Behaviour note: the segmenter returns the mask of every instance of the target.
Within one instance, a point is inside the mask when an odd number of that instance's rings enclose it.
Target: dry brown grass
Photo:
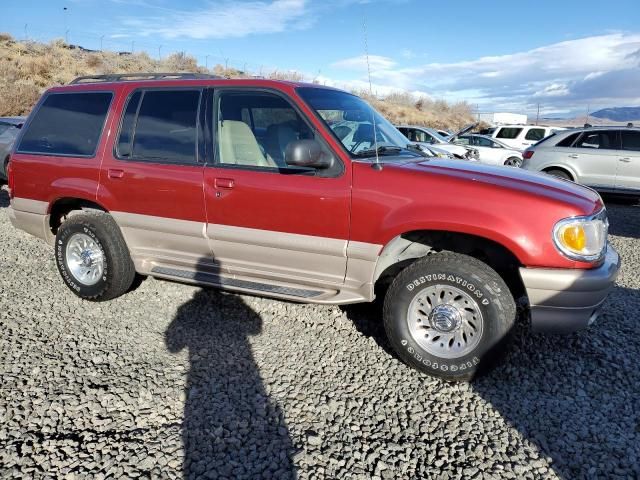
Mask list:
[[[183,52],[174,53],[159,61],[153,59],[145,52],[121,55],[116,52],[90,52],[70,48],[61,39],[47,43],[15,41],[9,34],[0,33],[0,116],[25,115],[29,112],[44,90],[53,86],[64,84],[79,76],[97,74],[151,72],[188,72],[211,73],[230,78],[246,78],[250,73],[233,68],[226,68],[222,65],[215,65],[210,71],[198,66],[195,58]],[[385,116],[395,123],[426,125],[438,128],[455,128],[471,122],[473,118],[471,107],[465,103],[450,104],[443,101],[416,98],[408,93],[397,93],[381,98],[373,98],[366,92],[355,92],[368,100]],[[266,78],[296,81],[305,81],[305,77],[300,72],[275,70],[267,73],[261,72]]]
[[[441,100],[434,100],[422,97],[416,97],[409,93],[394,93],[384,97],[374,97],[364,90],[355,93],[364,98],[370,103],[383,115],[395,124],[422,125],[442,129],[458,129],[475,121],[472,108],[467,102],[451,103]]]

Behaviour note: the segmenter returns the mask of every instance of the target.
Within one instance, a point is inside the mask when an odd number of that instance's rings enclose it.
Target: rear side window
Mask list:
[[[543,129],[537,128],[533,128],[528,130],[525,136],[525,140],[538,141],[544,138],[545,136],[545,130]]]
[[[30,153],[54,155],[90,157],[95,155],[98,144],[112,97],[112,92],[76,92],[72,93],[52,93],[47,96],[36,112],[22,138],[17,151],[21,153]]]
[[[496,138],[507,139],[513,139],[517,138],[520,133],[522,132],[522,128],[506,127],[504,127],[500,129],[496,135]]]
[[[119,158],[167,163],[182,163],[193,164],[197,163],[197,121],[200,98],[200,90],[149,90],[135,93],[131,96],[124,113],[120,134],[118,139],[116,152]]]
[[[600,149],[619,149],[615,131],[592,131],[590,132],[584,132],[573,147],[577,148]]]
[[[636,131],[622,131],[622,149],[632,151],[640,151],[640,132]]]
[[[574,143],[580,134],[579,132],[570,135],[566,137],[555,145],[558,147],[571,147]]]
[[[8,130],[11,125],[10,124],[0,123],[0,135],[4,133],[4,132]]]

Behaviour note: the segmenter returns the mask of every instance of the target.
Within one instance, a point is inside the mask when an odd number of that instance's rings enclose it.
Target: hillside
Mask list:
[[[606,119],[617,122],[627,122],[640,121],[640,107],[614,107],[612,108],[607,108],[599,110],[590,114],[593,117],[602,119]]]
[[[152,59],[146,52],[135,53],[121,52],[93,52],[69,45],[60,40],[45,44],[31,41],[25,42],[15,40],[9,35],[0,33],[0,116],[25,115],[29,112],[44,90],[52,86],[68,83],[75,77],[92,74],[150,72],[189,72],[212,73],[231,78],[248,77],[248,73],[231,68],[227,69],[220,65],[208,70],[198,65],[195,58],[183,52],[173,53],[160,61]],[[473,121],[472,108],[466,103],[450,104],[446,102],[418,99],[408,94],[395,94],[382,98],[367,98],[379,111],[393,122],[426,125],[438,128],[456,128]],[[264,76],[271,78],[304,81],[304,76],[296,72],[273,71]]]

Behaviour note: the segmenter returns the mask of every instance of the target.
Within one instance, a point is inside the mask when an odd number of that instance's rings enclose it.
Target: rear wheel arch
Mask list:
[[[51,202],[49,209],[49,224],[52,234],[55,235],[58,229],[64,220],[71,215],[77,212],[90,211],[99,211],[109,213],[107,209],[94,201],[75,197],[63,197]]]
[[[576,177],[576,175],[568,169],[564,167],[554,166],[549,166],[551,167],[546,167],[541,171],[548,174],[554,174],[551,172],[556,171],[561,172],[565,174],[568,178],[569,180],[574,181],[575,181]]]

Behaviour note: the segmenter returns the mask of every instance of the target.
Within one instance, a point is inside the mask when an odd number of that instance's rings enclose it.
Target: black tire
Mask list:
[[[132,284],[135,277],[135,268],[130,256],[126,243],[118,226],[110,215],[104,212],[94,211],[84,211],[68,217],[58,229],[55,241],[55,255],[58,269],[66,285],[78,296],[84,299],[94,301],[106,301],[117,297],[127,292]],[[74,234],[83,234],[89,236],[99,248],[102,254],[103,262],[103,274],[94,285],[85,285],[76,278],[67,264],[66,255],[67,244]]]
[[[500,276],[491,267],[476,259],[465,255],[448,252],[444,252],[425,257],[413,263],[396,276],[386,295],[383,311],[384,325],[390,344],[402,360],[414,368],[427,374],[451,381],[469,381],[482,369],[492,366],[498,353],[504,350],[504,345],[515,322],[516,314],[516,305],[508,287]],[[472,350],[454,358],[434,355],[419,345],[409,328],[409,309],[413,300],[421,294],[441,287],[445,289],[452,286],[464,293],[454,298],[461,298],[467,304],[466,298],[470,298],[471,306],[480,311],[481,332],[480,340],[474,339],[477,344]],[[431,339],[437,339],[439,334],[436,330],[431,329]],[[426,338],[429,330],[424,328]]]
[[[5,184],[3,183],[8,183],[8,172],[9,156],[7,156],[7,157],[4,161],[3,165],[3,169],[0,173],[0,185]]]
[[[560,178],[568,180],[573,181],[573,180],[569,174],[563,170],[557,169],[549,169],[551,170],[546,170],[545,173]]]

